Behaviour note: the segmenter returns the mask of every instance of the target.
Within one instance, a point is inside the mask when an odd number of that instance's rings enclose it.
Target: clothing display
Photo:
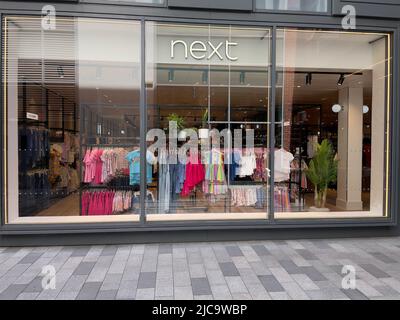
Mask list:
[[[83,160],[84,166],[83,182],[88,183],[98,184],[102,184],[106,183],[110,180],[117,174],[121,171],[128,170],[129,164],[127,159],[128,151],[124,148],[100,148],[95,147],[86,149],[85,155]]]
[[[242,155],[240,159],[239,165],[237,169],[236,170],[236,175],[240,177],[251,176],[252,176],[254,172],[257,167],[256,162],[256,158],[254,152],[250,154]]]
[[[18,128],[19,140],[19,158],[18,156],[19,164],[19,171],[24,172],[27,170],[34,168],[39,168],[47,165],[49,158],[49,152],[50,148],[49,141],[49,133],[47,129],[39,127],[32,127],[22,126]]]
[[[265,148],[257,148],[256,150],[255,148],[256,163],[256,167],[253,174],[253,180],[256,181],[267,181],[269,176],[269,170],[267,165],[268,163],[268,155],[266,150],[268,150]]]
[[[125,159],[129,162],[130,179],[130,183],[131,185],[140,184],[140,150],[135,150],[130,152],[125,156]],[[147,160],[146,175],[146,179],[147,183],[151,183],[152,181],[152,166],[155,162],[155,159],[154,154],[149,151],[147,151],[146,160]]]
[[[33,170],[27,173],[19,173],[19,186],[20,190],[19,197],[19,207],[21,216],[28,216],[33,214],[48,207],[51,194],[51,189],[49,181],[48,173],[48,169],[40,169],[36,170]]]
[[[291,167],[290,166],[291,163],[294,158],[293,154],[281,148],[282,149],[275,150],[274,157],[275,161],[274,166],[274,176],[275,182],[280,182],[289,180],[290,176]]]
[[[257,189],[262,187],[256,186],[230,186],[229,189],[230,189],[231,197],[231,205],[234,206],[252,206],[256,205],[257,201]]]
[[[224,159],[223,154],[219,151],[214,149],[205,153],[203,161],[205,169],[205,174],[202,191],[206,194],[218,195],[227,193],[227,188],[225,175],[224,168]]]
[[[307,137],[307,154],[309,159],[313,158],[316,150],[316,145],[318,142],[318,135],[311,135]]]
[[[203,182],[205,178],[205,173],[204,166],[201,162],[200,156],[196,154],[190,154],[187,162],[185,171],[186,173],[186,177],[182,188],[181,195],[184,196],[188,196],[193,189],[199,184]]]
[[[285,211],[290,210],[291,205],[290,207],[289,191],[288,187],[284,185],[276,185],[274,188],[274,205],[276,210],[279,211]]]

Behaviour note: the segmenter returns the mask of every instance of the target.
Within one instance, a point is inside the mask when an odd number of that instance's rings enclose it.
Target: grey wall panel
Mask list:
[[[333,0],[332,14],[337,15],[341,15],[342,8],[346,5],[352,5],[356,8],[356,12],[357,16],[364,17],[394,18],[400,18],[400,0]]]
[[[253,11],[253,0],[168,0],[168,6],[171,7],[184,8],[207,9],[230,10]]]
[[[65,234],[43,235],[28,235],[0,236],[0,246],[44,246],[67,245],[85,245],[108,244],[156,243],[197,242],[220,241],[240,241],[263,240],[316,239],[348,238],[375,237],[394,237],[399,235],[399,228],[387,228],[383,227],[363,228],[354,228],[336,229],[329,228],[311,229],[302,229],[302,228],[287,230],[283,229],[279,230],[242,230],[174,231],[142,232],[94,234]]]

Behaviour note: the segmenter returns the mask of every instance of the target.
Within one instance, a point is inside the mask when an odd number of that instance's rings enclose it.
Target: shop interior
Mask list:
[[[212,129],[241,131],[243,144],[240,150],[227,148],[222,138],[205,156],[210,159],[200,158],[197,164],[191,162],[191,153],[187,164],[162,164],[159,160],[164,156],[161,151],[146,155],[146,213],[149,220],[267,218],[272,187],[275,212],[292,213],[291,217],[307,217],[314,205],[314,187],[306,173],[315,152],[315,143],[328,139],[332,146],[336,157],[340,157],[340,132],[343,128],[343,110],[346,106],[343,90],[356,89],[363,107],[361,122],[361,145],[354,147],[361,158],[360,205],[347,207],[338,202],[340,190],[340,175],[349,178],[349,173],[338,170],[338,181],[329,183],[324,217],[335,217],[335,213],[344,211],[371,212],[371,165],[372,115],[377,104],[374,99],[374,68],[278,68],[275,113],[275,146],[268,146],[269,137],[270,77],[269,66],[192,65],[172,63],[155,63],[151,81],[146,78],[147,112],[147,129],[160,128],[168,135],[170,121],[177,121],[179,129],[191,129],[201,137],[206,128],[206,140],[211,138]],[[140,125],[140,68],[138,63],[111,63],[107,61],[79,61],[60,59],[16,59],[15,65],[18,71],[18,111],[19,215],[23,217],[138,215],[140,211],[140,140],[143,135]],[[275,185],[269,186],[269,150],[274,150],[275,164]],[[254,148],[246,147],[246,132],[254,131]],[[44,81],[37,81],[36,69],[45,73]],[[189,137],[185,136],[178,141],[178,148],[188,141]],[[224,161],[227,156],[237,160],[228,165]],[[342,110],[335,110],[334,105],[341,105]],[[369,42],[377,37],[371,36]]]

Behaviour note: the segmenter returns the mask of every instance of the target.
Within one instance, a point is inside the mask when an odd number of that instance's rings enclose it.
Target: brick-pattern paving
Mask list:
[[[374,239],[264,241],[201,243],[94,246],[70,247],[0,248],[0,299],[181,299],[369,299],[400,299],[400,238],[378,238]],[[342,267],[350,264],[356,268],[356,290],[346,290],[342,288]],[[42,284],[42,267],[52,265],[56,271],[56,288],[44,290]]]

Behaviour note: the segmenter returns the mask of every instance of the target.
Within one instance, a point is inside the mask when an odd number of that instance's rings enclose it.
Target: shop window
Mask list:
[[[276,120],[275,133],[275,189],[279,196],[275,206],[275,218],[329,218],[382,217],[387,215],[388,170],[388,158],[390,154],[388,137],[390,116],[389,111],[391,71],[390,35],[377,33],[357,33],[334,31],[280,29],[277,33],[277,76],[275,116]]]
[[[6,187],[8,223],[19,223],[109,221],[139,221],[139,210],[135,204],[134,198],[139,189],[139,170],[132,179],[132,169],[135,165],[134,151],[139,148],[140,132],[139,100],[141,79],[140,62],[140,22],[71,18],[56,18],[55,28],[43,29],[39,18],[27,17],[5,17],[4,22],[4,72],[6,111],[5,126],[7,134],[4,139],[7,146],[6,162],[7,170]]]
[[[269,63],[270,30],[261,28],[245,28],[229,26],[162,24],[148,23],[146,27],[147,61],[146,73],[148,128],[148,149],[155,153],[159,163],[153,166],[153,175],[147,186],[148,197],[146,212],[148,221],[165,220],[214,220],[237,219],[266,219],[268,214],[268,134],[269,130],[268,118],[270,61]],[[156,142],[161,143],[164,147],[154,148]],[[170,123],[175,123],[177,127],[176,133]]]
[[[328,0],[293,0],[295,1],[289,0],[256,0],[256,9],[265,10],[276,10],[289,11],[312,12],[324,13],[328,12]]]

